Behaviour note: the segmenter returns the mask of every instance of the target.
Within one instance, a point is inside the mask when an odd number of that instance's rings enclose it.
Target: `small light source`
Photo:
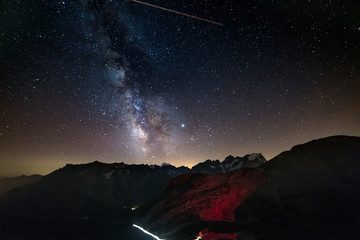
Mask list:
[[[185,124],[182,123],[181,126],[183,129],[185,126]]]

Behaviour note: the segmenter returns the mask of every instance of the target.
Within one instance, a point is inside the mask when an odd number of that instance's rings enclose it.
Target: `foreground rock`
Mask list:
[[[282,153],[270,161],[260,167],[271,175],[269,181],[258,187],[250,197],[240,205],[236,212],[236,221],[239,231],[250,232],[259,239],[360,239],[360,137],[336,136],[313,141],[302,145],[295,146],[289,151]]]
[[[259,185],[267,180],[267,173],[263,170],[243,169],[239,169],[226,174],[213,175],[189,174],[181,176],[171,181],[167,190],[151,209],[141,224],[145,226],[150,230],[160,235],[165,239],[190,239],[195,237],[193,232],[184,231],[184,229],[191,229],[195,227],[195,233],[198,225],[204,228],[208,225],[207,222],[219,222],[230,227],[235,221],[235,210]]]
[[[129,239],[134,239],[133,230],[128,227],[132,225],[131,218],[136,207],[151,203],[159,198],[168,185],[169,181],[175,177],[191,172],[203,171],[207,166],[210,170],[206,173],[212,174],[222,170],[229,171],[229,167],[234,168],[240,168],[245,162],[258,163],[257,158],[263,156],[256,154],[241,158],[228,157],[223,163],[216,166],[204,164],[204,168],[192,169],[185,167],[177,167],[167,164],[161,166],[153,165],[129,165],[122,163],[107,164],[96,161],[92,163],[75,165],[70,164],[42,178],[38,181],[21,188],[15,188],[0,196],[0,239],[73,239],[84,238],[101,239],[105,238],[112,239],[123,239],[125,232],[130,232]]]
[[[317,140],[301,145],[296,146],[265,163],[260,154],[247,155],[243,158],[229,156],[223,162],[210,160],[200,164],[191,169],[183,167],[177,168],[167,164],[160,166],[136,165],[127,165],[123,163],[105,164],[98,162],[79,165],[68,165],[25,187],[13,189],[0,196],[0,239],[152,239],[131,226],[134,223],[166,239],[186,240],[201,237],[206,240],[227,239],[350,239],[360,239],[360,137],[337,136]],[[245,166],[259,166],[258,168],[241,168]],[[141,207],[133,211],[137,206]]]
[[[145,218],[138,218],[138,222],[161,237],[167,239],[193,239],[200,234],[203,239],[348,239],[360,239],[360,137],[336,136],[313,141],[297,146],[262,165],[257,169],[242,169],[226,174],[209,176],[192,174],[179,177],[173,180],[158,202],[151,206]]]

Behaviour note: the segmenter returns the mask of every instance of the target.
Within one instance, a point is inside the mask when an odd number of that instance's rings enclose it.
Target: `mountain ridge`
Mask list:
[[[43,177],[38,181],[21,188],[16,188],[0,195],[0,221],[4,227],[3,232],[0,238],[21,238],[41,234],[45,235],[50,238],[54,238],[53,234],[48,236],[46,232],[56,233],[59,239],[69,238],[61,234],[61,228],[76,230],[72,226],[78,226],[76,232],[91,238],[95,235],[100,234],[100,229],[105,228],[107,233],[106,238],[115,238],[119,230],[115,229],[111,225],[104,227],[105,220],[128,227],[128,222],[137,207],[149,204],[159,198],[167,187],[171,179],[188,173],[197,174],[201,171],[206,171],[207,175],[218,174],[225,170],[231,170],[226,166],[212,168],[205,163],[200,169],[191,169],[184,167],[175,167],[169,164],[155,165],[115,163],[102,163],[98,161],[84,164],[67,164],[62,168],[58,169]],[[257,158],[251,154],[244,158],[239,157],[235,158],[231,156],[226,162],[230,165],[232,159],[237,161],[230,167],[242,167],[241,161],[251,161],[247,158],[251,156],[252,161]],[[87,232],[88,224],[95,225],[92,232]],[[51,219],[55,221],[64,222],[59,226],[51,223]],[[21,235],[22,232],[14,229],[25,229],[26,236]],[[47,230],[40,228],[36,223],[46,226]],[[265,159],[260,159],[259,164],[263,163]],[[38,219],[34,223],[31,219]]]
[[[358,205],[360,198],[360,137],[337,136],[319,139],[295,146],[288,151],[283,152],[255,169],[240,169],[230,173],[219,175],[216,180],[203,183],[202,177],[190,175],[180,180],[180,184],[170,185],[159,201],[150,206],[144,218],[138,218],[138,223],[163,238],[193,239],[199,236],[198,231],[205,240],[224,238],[229,239],[267,239],[272,240],[299,239],[358,239],[360,235],[360,209]],[[229,178],[229,174],[235,174],[240,178],[232,186],[230,182],[219,185],[224,177]],[[211,195],[207,195],[209,190],[200,194],[191,194],[198,191],[207,186],[211,191]],[[234,196],[230,193],[237,189],[244,194]],[[206,214],[204,218],[204,203]],[[178,216],[184,217],[179,221]],[[172,182],[178,182],[177,178]],[[182,187],[190,184],[190,187]],[[242,187],[238,186],[245,183]]]
[[[34,174],[32,175],[24,175],[13,177],[0,177],[0,195],[14,188],[21,187],[30,184],[39,180],[44,176],[38,174]]]
[[[131,226],[134,222],[162,238],[182,240],[194,239],[201,235],[203,240],[220,239],[257,239],[262,240],[309,239],[359,239],[360,209],[358,205],[360,199],[360,137],[340,136],[332,136],[297,145],[266,162],[258,155],[250,154],[242,162],[240,157],[228,156],[224,161],[208,160],[195,166],[191,169],[184,167],[177,168],[171,165],[128,165],[124,163],[114,163],[108,164],[97,161],[86,164],[69,164],[41,178],[41,180],[21,188],[16,188],[0,196],[0,239],[86,239],[147,239]],[[247,163],[261,163],[257,168],[242,167]]]

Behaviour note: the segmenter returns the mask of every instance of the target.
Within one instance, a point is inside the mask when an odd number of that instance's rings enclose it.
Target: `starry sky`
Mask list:
[[[353,0],[293,0],[226,0],[143,0],[148,3],[215,22],[220,24],[213,23],[157,8],[129,0],[9,0],[0,2],[0,177],[35,173],[46,174],[68,163],[84,163],[93,161],[156,164],[167,162],[177,166],[191,166],[207,159],[223,159],[229,154],[242,156],[248,153],[259,152],[269,159],[297,144],[314,139],[338,134],[360,136],[360,2]]]

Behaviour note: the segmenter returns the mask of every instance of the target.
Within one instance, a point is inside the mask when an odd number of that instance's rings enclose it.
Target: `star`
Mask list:
[[[269,159],[297,144],[331,135],[360,135],[360,113],[357,108],[360,103],[360,38],[359,17],[355,0],[340,5],[331,1],[309,1],[307,5],[295,0],[285,6],[282,1],[271,1],[265,5],[258,1],[245,0],[213,1],[198,0],[170,1],[160,0],[144,5],[144,1],[61,1],[38,2],[24,6],[15,1],[8,1],[0,11],[3,20],[0,53],[0,123],[0,176],[40,173],[47,173],[68,163],[82,163],[94,161],[100,156],[103,162],[115,162],[159,164],[170,161],[177,165],[185,164],[190,166],[206,159],[223,158],[229,155],[243,155],[254,152],[260,152]],[[222,25],[210,23],[207,19],[214,20]]]

